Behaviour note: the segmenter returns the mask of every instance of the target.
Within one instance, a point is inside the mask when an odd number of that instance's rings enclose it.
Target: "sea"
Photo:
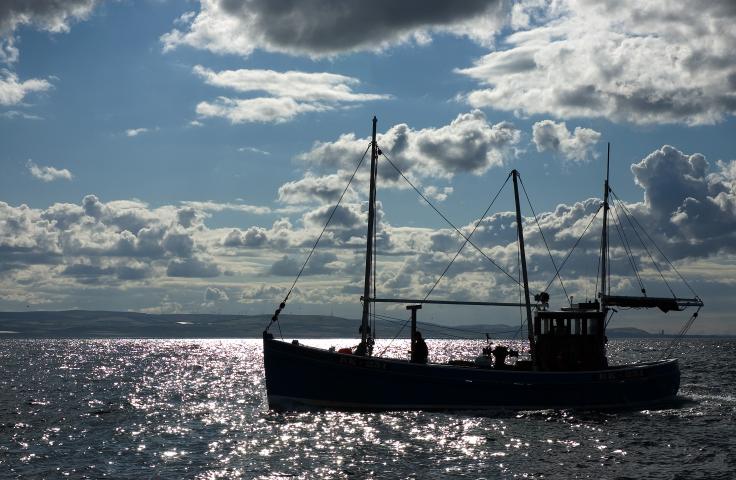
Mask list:
[[[610,412],[559,410],[475,412],[421,412],[354,413],[329,411],[278,413],[268,410],[260,339],[186,340],[135,339],[61,340],[1,339],[0,350],[0,478],[227,479],[400,479],[505,478],[552,479],[736,479],[736,339],[685,339],[674,351],[681,363],[682,379],[678,401],[661,409]],[[657,359],[670,339],[613,339],[608,346],[612,364]],[[485,342],[466,340],[428,340],[432,361],[476,356]],[[406,356],[406,341],[378,341],[376,351],[392,356]],[[348,346],[356,341],[335,339],[303,342],[327,348]]]

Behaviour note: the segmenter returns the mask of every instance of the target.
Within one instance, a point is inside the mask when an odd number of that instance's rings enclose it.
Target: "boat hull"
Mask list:
[[[572,408],[631,408],[648,406],[674,399],[679,388],[680,374],[677,359],[608,368],[604,370],[575,372],[554,372],[503,370],[433,364],[422,365],[400,360],[355,356],[264,338],[264,361],[269,408],[276,410],[295,410],[321,408],[347,410],[462,410]]]

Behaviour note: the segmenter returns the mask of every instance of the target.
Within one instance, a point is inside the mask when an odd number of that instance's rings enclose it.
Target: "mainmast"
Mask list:
[[[516,211],[516,220],[522,272],[526,311],[527,315],[528,334],[530,345],[530,350],[533,355],[534,347],[534,339],[533,328],[527,270],[523,232],[522,220],[518,188],[518,182],[517,178],[519,174],[515,168],[512,172]]]
[[[607,294],[607,271],[608,249],[608,229],[607,225],[609,205],[608,201],[609,195],[609,183],[610,161],[610,141],[607,145],[607,159],[606,178],[604,183],[603,210],[603,222],[601,238],[601,276],[600,280],[601,288],[599,297],[600,307],[600,311],[605,311],[604,299]]]
[[[361,330],[361,342],[363,346],[366,346],[368,335],[371,292],[370,291],[373,251],[374,230],[375,224],[375,200],[376,188],[377,154],[376,133],[377,119],[374,115],[372,122],[372,132],[371,155],[368,218],[367,239],[364,286],[363,304]]]

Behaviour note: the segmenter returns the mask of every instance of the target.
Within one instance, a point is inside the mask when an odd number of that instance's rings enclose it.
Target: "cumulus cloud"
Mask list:
[[[2,298],[23,298],[23,291],[33,291],[40,299],[61,298],[77,283],[86,290],[110,287],[125,291],[133,286],[142,290],[163,289],[173,292],[190,287],[194,304],[200,304],[206,279],[232,273],[245,283],[265,274],[288,283],[299,270],[333,206],[321,205],[301,213],[299,217],[277,219],[271,226],[252,225],[246,228],[210,228],[206,212],[192,205],[152,207],[138,200],[105,201],[90,194],[77,203],[58,203],[42,209],[0,203],[0,282]],[[649,153],[632,167],[637,184],[642,188],[643,200],[625,204],[671,259],[685,266],[734,258],[736,241],[736,160],[708,162],[702,154],[682,152],[668,145]],[[407,296],[424,295],[461,245],[461,239],[451,230],[393,225],[384,220],[380,203],[378,211],[379,287]],[[342,299],[360,280],[365,231],[366,203],[348,202],[339,208],[304,274],[323,276],[307,298],[325,300]],[[518,298],[518,287],[471,248],[467,246],[437,290],[438,298]],[[591,222],[602,201],[589,199],[537,213],[539,222],[554,257],[560,261]],[[498,212],[481,221],[472,240],[516,279],[518,275],[515,215],[511,212]],[[600,237],[600,213],[563,272],[570,294],[583,297],[595,273]],[[554,271],[533,218],[524,219],[532,289],[545,288]],[[624,279],[630,270],[617,234],[616,219],[623,214],[619,206],[611,212],[612,282],[624,290],[633,286]],[[249,285],[238,300],[247,303],[283,299],[284,285]],[[627,224],[623,224],[646,282],[658,276]],[[728,265],[711,281],[733,281]],[[462,229],[469,234],[476,221],[469,220]],[[705,277],[704,267],[692,268]]]
[[[450,178],[460,173],[484,174],[489,168],[503,166],[506,161],[514,156],[522,133],[510,122],[489,123],[482,111],[475,110],[457,116],[451,123],[437,128],[413,129],[405,124],[395,125],[379,136],[377,140],[384,153],[390,156],[391,161],[412,178]],[[297,158],[314,165],[328,167],[342,167],[348,171],[360,157],[369,143],[368,138],[358,138],[353,134],[346,134],[331,142],[318,143],[308,152]],[[383,185],[398,181],[398,173],[385,162],[379,162],[379,174]]]
[[[44,92],[50,90],[52,87],[51,83],[44,79],[39,79],[35,78],[23,81],[21,81],[15,73],[5,69],[0,69],[0,105],[5,106],[15,105],[21,103],[28,94],[34,92]]]
[[[594,147],[600,138],[601,134],[593,129],[578,127],[572,133],[568,130],[565,122],[555,122],[551,120],[544,120],[533,124],[533,140],[538,152],[551,152],[556,154],[560,154],[567,160],[575,162],[584,162],[595,156]]]
[[[445,201],[449,195],[453,193],[454,189],[453,187],[442,187],[442,188],[431,185],[425,188],[423,194],[427,197],[436,201],[441,202]]]
[[[98,2],[94,0],[67,0],[63,1],[51,0],[32,1],[22,0],[4,0],[0,5],[0,60],[9,63],[17,61],[19,52],[15,44],[14,32],[21,26],[30,25],[38,29],[55,33],[68,32],[72,22],[86,19],[92,11]]]
[[[28,159],[26,166],[33,177],[45,182],[49,182],[62,179],[67,180],[71,180],[73,177],[72,173],[67,169],[59,169],[49,166],[40,166]]]
[[[52,265],[65,264],[61,274],[84,280],[94,277],[109,277],[121,280],[139,280],[154,275],[157,269],[164,269],[169,261],[175,261],[172,270],[175,274],[191,267],[202,267],[199,271],[207,271],[207,267],[196,263],[203,254],[201,245],[194,239],[198,226],[195,221],[189,221],[190,229],[185,228],[177,221],[188,216],[173,207],[150,208],[144,203],[130,200],[103,202],[95,195],[86,195],[80,204],[57,203],[44,210],[32,209],[24,205],[16,208],[0,202],[0,263],[31,265],[41,264]]]
[[[222,244],[227,247],[247,247],[254,248],[264,246],[268,239],[268,235],[266,229],[253,226],[242,232],[240,229],[232,229],[222,240]]]
[[[316,201],[322,203],[335,203],[343,191],[348,180],[344,172],[322,176],[318,176],[308,171],[303,178],[295,181],[288,182],[279,187],[278,194],[279,201],[289,204],[300,204]],[[348,200],[356,198],[353,191],[348,196]]]
[[[636,209],[644,216],[645,225],[654,226],[655,230],[671,247],[673,256],[679,258],[696,255],[702,256],[719,252],[731,252],[736,244],[736,160],[717,162],[715,171],[711,172],[709,163],[702,154],[685,154],[668,144],[651,153],[632,167],[636,183],[645,190],[645,202]]]
[[[199,13],[188,12],[177,20],[180,27],[160,37],[166,51],[185,45],[222,54],[250,55],[256,49],[275,52],[316,57],[331,56],[345,52],[366,50],[375,51],[394,45],[406,43],[427,44],[434,33],[447,33],[471,38],[480,43],[489,45],[499,27],[506,10],[504,2],[492,0],[470,0],[449,2],[438,0],[412,0],[397,2],[386,0],[375,2],[320,0],[299,1],[293,0],[255,0],[247,2],[232,2],[224,0],[201,0]]]
[[[250,285],[244,288],[241,294],[241,302],[246,303],[261,302],[263,301],[275,304],[279,303],[283,298],[287,291],[285,288],[272,285],[261,284],[257,285]],[[299,291],[295,288],[295,292]]]
[[[508,47],[494,51],[477,60],[474,66],[457,70],[486,86],[466,96],[472,106],[507,110],[527,114],[544,114],[558,117],[598,117],[641,124],[658,123],[713,124],[736,112],[736,31],[732,27],[736,18],[736,11],[731,0],[704,2],[697,5],[685,2],[639,2],[634,0],[598,2],[586,0],[565,0],[541,5],[532,1],[516,4],[516,31],[504,39]]]
[[[213,102],[200,102],[195,109],[201,117],[222,117],[228,119],[231,123],[268,122],[278,123],[287,121],[302,113],[332,110],[345,103],[371,101],[391,98],[387,95],[356,93],[352,88],[360,83],[358,79],[330,73],[311,73],[295,71],[279,72],[271,70],[245,69],[215,72],[197,64],[192,71],[210,85],[230,89],[243,93],[256,92],[267,93],[268,97],[242,98],[219,97]]]
[[[207,304],[212,304],[221,301],[228,301],[229,297],[226,291],[222,289],[215,287],[207,287],[204,294],[204,302]]]
[[[318,275],[334,273],[337,269],[338,256],[332,252],[318,252],[316,251],[310,258],[302,274],[303,275]],[[294,258],[284,255],[272,264],[269,270],[270,275],[292,277],[298,274],[303,262],[300,262]]]
[[[702,154],[687,154],[666,145],[647,155],[632,167],[636,182],[643,190],[644,198],[642,202],[615,204],[609,215],[612,281],[618,294],[638,294],[639,290],[625,249],[630,249],[645,286],[651,295],[668,295],[653,262],[661,268],[677,293],[686,296],[692,295],[668,266],[666,260],[652,244],[650,236],[669,259],[675,261],[680,269],[714,258],[726,259],[735,253],[736,237],[736,161],[718,161],[713,169]],[[559,205],[551,212],[538,212],[538,221],[558,266],[571,247],[588,228],[572,257],[568,259],[563,274],[568,293],[580,298],[590,298],[595,280],[601,227],[600,200],[592,198],[572,204]],[[384,285],[404,295],[424,295],[462,244],[455,231],[399,228],[389,226],[393,248],[397,251],[411,252],[399,266],[384,272],[382,279]],[[515,213],[499,212],[484,218],[474,233],[472,241],[516,279],[518,273]],[[452,280],[435,292],[439,295],[472,295],[477,273],[488,275],[497,283],[496,293],[511,300],[515,286],[513,282],[468,246],[445,275]],[[545,288],[555,271],[533,218],[524,218],[532,290]],[[477,225],[474,221],[461,228],[468,234]],[[727,275],[709,281],[730,282]],[[635,220],[625,218],[630,214]],[[631,225],[636,225],[637,235]]]

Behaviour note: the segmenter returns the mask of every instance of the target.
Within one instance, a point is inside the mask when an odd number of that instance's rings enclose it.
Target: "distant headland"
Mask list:
[[[270,320],[270,315],[176,314],[154,314],[131,312],[69,310],[65,311],[42,311],[0,312],[0,338],[242,338],[260,338],[264,328]],[[290,338],[345,338],[358,337],[357,320],[323,315],[282,315],[281,320],[284,336]],[[427,338],[479,338],[485,333],[494,338],[513,338],[519,336],[519,327],[502,324],[486,324],[462,325],[450,327],[423,322],[422,328]],[[608,328],[607,333],[610,338],[656,338],[669,337],[632,327]],[[382,330],[391,332],[393,336],[398,329],[395,325],[383,325],[379,324],[379,338]]]

